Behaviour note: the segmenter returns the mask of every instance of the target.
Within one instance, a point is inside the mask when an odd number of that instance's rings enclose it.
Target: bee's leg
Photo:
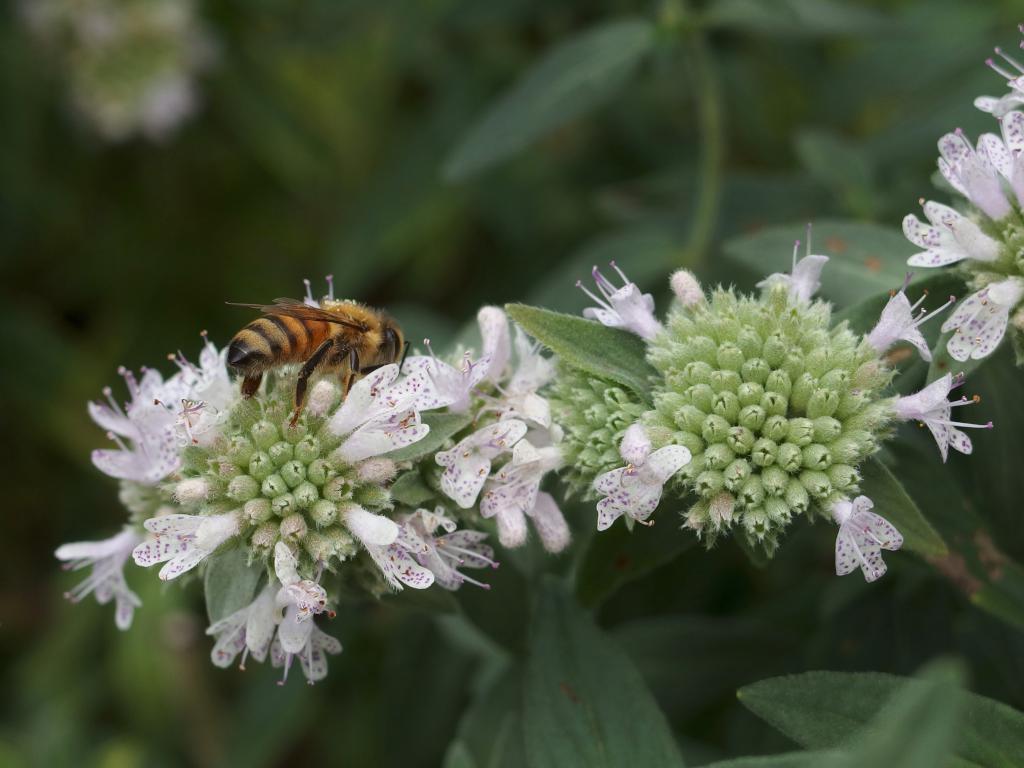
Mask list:
[[[263,375],[262,373],[258,373],[251,375],[246,375],[243,379],[241,386],[241,393],[244,399],[249,399],[254,395],[258,389],[261,383]]]
[[[409,341],[405,341],[402,354],[401,359],[399,363],[399,374],[401,374],[406,359],[410,344]]]
[[[295,426],[303,408],[308,379],[312,375],[334,343],[334,339],[328,339],[321,344],[306,361],[300,370],[297,378],[295,394],[295,408],[290,422],[291,426]]]
[[[357,373],[361,374],[364,373],[360,368],[358,354],[355,349],[348,350],[348,364],[343,386],[342,400],[346,399],[351,388]]]

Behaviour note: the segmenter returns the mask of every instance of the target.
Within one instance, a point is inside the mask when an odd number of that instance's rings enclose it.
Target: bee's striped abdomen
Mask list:
[[[228,363],[241,371],[263,370],[277,364],[301,361],[308,357],[318,344],[327,336],[325,323],[305,323],[295,318],[283,316],[271,316],[257,319],[238,332],[229,346]]]

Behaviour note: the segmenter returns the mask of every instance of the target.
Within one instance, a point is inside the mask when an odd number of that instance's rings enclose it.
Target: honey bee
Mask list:
[[[329,277],[330,294],[320,303],[312,301],[307,280],[307,301],[279,297],[271,304],[232,304],[259,310],[265,315],[249,323],[232,338],[228,348],[227,363],[243,377],[241,388],[243,397],[252,397],[259,387],[265,372],[282,365],[301,364],[297,379],[291,423],[295,424],[302,411],[308,382],[311,376],[318,371],[335,372],[343,378],[343,397],[347,395],[356,378],[404,358],[408,345],[397,322],[383,311],[349,300],[334,299],[333,286]]]

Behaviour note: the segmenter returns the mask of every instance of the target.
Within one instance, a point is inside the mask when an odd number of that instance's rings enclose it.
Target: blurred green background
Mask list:
[[[689,263],[705,278],[751,287],[757,276],[723,257],[723,242],[770,226],[839,217],[895,227],[932,188],[936,138],[957,125],[974,134],[993,124],[970,105],[976,94],[1002,94],[1004,84],[982,64],[992,45],[1014,46],[1020,2],[741,2],[698,4],[706,24],[689,27],[681,5],[623,1],[444,0],[362,3],[327,0],[210,0],[194,8],[213,51],[195,81],[199,109],[164,139],[105,140],[70,97],[72,75],[83,76],[72,40],[31,32],[25,7],[13,2],[0,11],[0,201],[0,330],[5,519],[0,547],[0,765],[84,766],[269,765],[436,766],[456,734],[476,727],[462,716],[504,664],[500,642],[410,600],[347,607],[330,628],[346,646],[323,685],[276,687],[272,669],[216,670],[209,662],[200,589],[161,588],[153,574],[129,570],[129,582],[145,601],[129,634],[116,632],[110,608],[61,600],[77,576],[62,574],[51,553],[59,543],[110,536],[124,520],[113,481],[92,469],[88,452],[106,441],[84,410],[107,383],[119,387],[116,366],[156,365],[176,348],[194,356],[202,328],[221,344],[249,317],[224,301],[259,302],[302,292],[301,279],[333,273],[340,293],[393,310],[413,341],[428,336],[444,349],[482,304],[522,300],[576,313],[586,304],[573,282],[610,257],[659,297],[668,270]],[[597,621],[630,649],[668,717],[690,763],[786,748],[786,742],[736,703],[735,687],[779,672],[823,668],[911,672],[937,653],[966,658],[973,690],[1024,707],[1024,648],[1019,630],[969,605],[956,564],[937,570],[909,555],[891,557],[891,576],[873,586],[830,576],[831,532],[801,527],[767,570],[757,570],[732,543],[705,554],[695,548],[622,587],[601,603]],[[590,26],[627,15],[659,22],[657,47],[624,84],[586,114],[557,127],[508,160],[462,180],[445,179],[441,169],[477,118],[543,53]],[[949,498],[942,483],[958,485],[1003,550],[1022,559],[1024,544],[1012,526],[1021,480],[954,469],[936,478],[934,447],[920,441],[891,459],[923,482],[907,484],[929,516]],[[536,572],[568,566],[534,557],[468,600],[514,617]],[[116,88],[146,66],[144,47],[90,73]],[[1020,450],[998,429],[974,459],[1019,462]],[[1013,393],[1017,381],[1005,360],[979,390]],[[580,531],[592,527],[592,510],[570,509]]]

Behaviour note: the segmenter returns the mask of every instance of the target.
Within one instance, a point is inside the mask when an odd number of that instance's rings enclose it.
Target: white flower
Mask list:
[[[327,610],[326,592],[320,585],[310,579],[301,579],[297,571],[297,560],[291,550],[284,542],[278,541],[275,547],[274,567],[277,578],[282,584],[275,597],[277,609],[284,609],[284,615],[278,628],[277,638],[284,653],[296,655],[302,652],[309,642],[314,626],[311,617]]]
[[[482,428],[464,438],[450,450],[438,452],[435,456],[436,463],[445,468],[440,479],[441,490],[462,508],[467,509],[473,506],[490,473],[492,460],[513,447],[527,433],[527,424],[511,418]]]
[[[405,524],[405,535],[410,542],[417,561],[433,573],[436,583],[445,589],[456,590],[464,583],[468,582],[485,589],[490,589],[490,585],[479,581],[460,572],[459,568],[497,568],[498,564],[494,559],[494,553],[491,547],[483,543],[487,536],[484,532],[467,530],[457,531],[455,521],[445,517],[443,507],[437,507],[433,513],[425,509],[419,509],[407,518]],[[435,530],[442,529],[442,534],[435,537]]]
[[[148,485],[155,484],[177,469],[180,462],[180,448],[176,430],[174,412],[162,403],[173,402],[173,394],[168,397],[169,390],[177,392],[176,382],[169,387],[158,371],[149,368],[143,371],[141,380],[137,380],[133,373],[122,368],[119,372],[124,378],[132,398],[122,409],[114,399],[110,387],[103,389],[108,403],[89,402],[88,409],[91,417],[118,446],[118,450],[96,450],[91,454],[94,465],[104,473],[119,479],[131,480]]]
[[[944,332],[955,330],[947,345],[948,352],[955,360],[979,359],[987,356],[997,348],[1005,333],[1011,311],[1024,297],[1024,278],[1012,277],[990,284],[967,298],[940,328]]]
[[[555,362],[541,353],[541,345],[533,341],[516,325],[515,336],[516,365],[508,381],[503,385],[497,385],[498,395],[484,397],[487,403],[480,413],[497,412],[500,419],[522,419],[546,430],[552,427],[549,402],[537,392],[555,377]]]
[[[979,109],[992,114],[998,118],[1003,118],[1007,113],[1024,105],[1024,67],[997,47],[995,51],[1012,69],[1007,69],[1002,65],[990,58],[986,60],[986,64],[1005,79],[1011,91],[1001,97],[978,97],[973,104]],[[1024,23],[1019,28],[1024,34]]]
[[[426,436],[430,426],[421,424],[419,413],[412,405],[416,394],[395,385],[399,375],[399,365],[391,364],[374,371],[355,384],[344,401],[325,426],[334,434],[345,438],[337,450],[338,456],[350,463],[389,452],[416,442]]]
[[[325,633],[317,627],[311,624],[311,631],[306,642],[299,652],[294,654],[284,650],[280,637],[276,637],[271,646],[272,665],[276,668],[284,667],[284,674],[278,685],[286,684],[289,669],[294,658],[298,658],[308,684],[312,685],[326,677],[328,669],[327,654],[335,655],[341,653],[342,649],[341,643],[335,638]]]
[[[808,238],[805,256],[798,261],[797,256],[799,249],[800,241],[795,242],[792,259],[793,263],[791,274],[773,273],[756,285],[760,288],[767,288],[777,285],[786,287],[792,300],[799,303],[808,303],[820,287],[820,276],[824,266],[829,260],[827,256],[810,254],[810,227],[808,227]]]
[[[532,519],[544,546],[550,551],[558,551],[569,543],[568,530],[561,512],[549,495],[540,493],[540,485],[545,474],[562,466],[563,462],[560,448],[556,445],[538,448],[525,438],[516,442],[511,460],[489,479],[480,502],[480,512],[486,518],[495,518],[498,528],[499,540],[504,546],[512,548],[525,544],[527,533],[527,518]]]
[[[423,339],[430,354],[426,356],[411,356],[405,362],[404,369],[409,373],[404,387],[416,387],[416,396],[410,403],[411,407],[421,410],[426,410],[447,407],[454,413],[464,413],[470,406],[471,395],[490,372],[490,359],[485,355],[474,362],[469,352],[464,353],[458,368],[439,359],[434,355],[429,339]]]
[[[357,506],[353,506],[345,514],[345,522],[349,530],[368,552],[389,585],[396,590],[401,590],[403,585],[418,589],[425,589],[433,584],[434,576],[429,570],[419,565],[408,550],[417,546],[403,536],[403,528],[394,521],[380,515],[375,515]]]
[[[176,425],[179,430],[179,441],[206,446],[211,445],[218,435],[217,429],[224,421],[237,392],[226,365],[227,348],[219,351],[212,343],[207,340],[204,333],[204,346],[199,355],[199,366],[194,365],[179,352],[173,359],[180,371],[167,382],[170,387],[181,390],[173,393],[174,399],[165,404],[176,410]]]
[[[924,308],[915,316],[914,312],[923,302],[928,294],[923,294],[919,300],[912,305],[906,297],[905,291],[909,283],[909,273],[903,287],[892,295],[882,312],[879,321],[865,339],[881,354],[898,341],[902,340],[910,343],[916,347],[924,360],[930,361],[932,357],[926,341],[918,328],[923,324],[943,311],[956,301],[955,297],[950,296],[947,302],[930,313],[926,313]]]
[[[607,530],[621,515],[626,514],[637,522],[644,524],[657,507],[662,495],[664,484],[692,459],[690,451],[683,446],[669,445],[652,452],[649,440],[637,424],[626,430],[619,451],[628,465],[599,475],[594,481],[593,486],[604,498],[598,502],[598,530]]]
[[[960,128],[953,133],[944,135],[938,142],[940,156],[938,166],[941,173],[952,186],[987,216],[996,221],[1003,219],[1013,211],[1004,191],[996,163],[1004,162],[999,157],[1001,151],[1006,152],[1002,143],[994,134],[984,134],[978,141],[976,150],[966,138]]]
[[[501,308],[492,306],[485,306],[478,311],[477,318],[482,340],[482,355],[490,361],[487,367],[485,379],[493,383],[497,383],[502,379],[509,362],[511,352],[508,322],[505,312]]]
[[[1013,190],[1020,206],[1024,208],[1024,112],[1011,112],[1003,117],[1001,121],[1001,127],[1003,138],[1007,151],[1005,158],[1006,165],[1001,171]],[[1024,87],[1024,78],[1022,78],[1022,87]]]
[[[582,312],[584,317],[596,320],[605,326],[627,330],[646,340],[654,337],[662,328],[654,313],[655,306],[652,294],[642,294],[637,285],[629,280],[613,260],[610,265],[618,274],[623,281],[623,285],[617,288],[594,266],[592,270],[592,277],[600,294],[596,295],[582,285],[580,280],[575,284],[588,296],[599,306],[587,308]]]
[[[210,516],[171,514],[148,519],[142,525],[155,536],[134,548],[132,555],[137,565],[147,568],[157,563],[165,563],[158,576],[163,580],[171,580],[194,568],[221,545],[239,532],[239,521],[234,511],[222,514]]]
[[[239,654],[244,654],[239,667],[244,670],[247,657],[251,654],[258,662],[263,662],[267,656],[275,631],[279,610],[275,603],[275,587],[268,584],[250,604],[209,626],[205,634],[215,637],[215,643],[211,653],[212,664],[222,668],[229,666]]]
[[[905,421],[917,421],[927,426],[935,439],[944,463],[947,459],[949,446],[965,454],[970,454],[973,450],[971,440],[957,427],[972,428],[992,428],[992,421],[985,424],[976,424],[950,421],[952,408],[976,403],[980,401],[979,397],[969,398],[964,397],[956,401],[951,401],[947,399],[950,392],[961,385],[965,379],[962,374],[955,376],[947,374],[913,395],[898,398],[892,406],[898,418]]]
[[[922,202],[924,212],[930,224],[923,223],[913,214],[908,214],[903,221],[903,231],[908,240],[925,250],[908,258],[908,265],[923,267],[941,267],[967,259],[987,262],[995,260],[999,252],[999,243],[984,233],[973,221],[947,206],[932,201]]]
[[[138,533],[129,528],[108,539],[96,542],[81,542],[64,544],[55,551],[56,558],[67,562],[63,567],[70,571],[92,566],[92,573],[64,596],[76,603],[93,593],[98,603],[103,605],[115,599],[115,622],[118,629],[125,630],[130,627],[133,617],[134,609],[141,606],[141,600],[127,585],[123,572],[124,566],[133,549],[141,539]]]
[[[881,549],[896,551],[903,545],[903,537],[893,525],[880,516],[872,512],[873,503],[867,496],[859,496],[852,501],[839,501],[834,504],[831,511],[835,521],[839,526],[835,551],[835,564],[837,576],[847,575],[859,566],[867,582],[873,582],[885,574],[886,566],[881,555]]]

